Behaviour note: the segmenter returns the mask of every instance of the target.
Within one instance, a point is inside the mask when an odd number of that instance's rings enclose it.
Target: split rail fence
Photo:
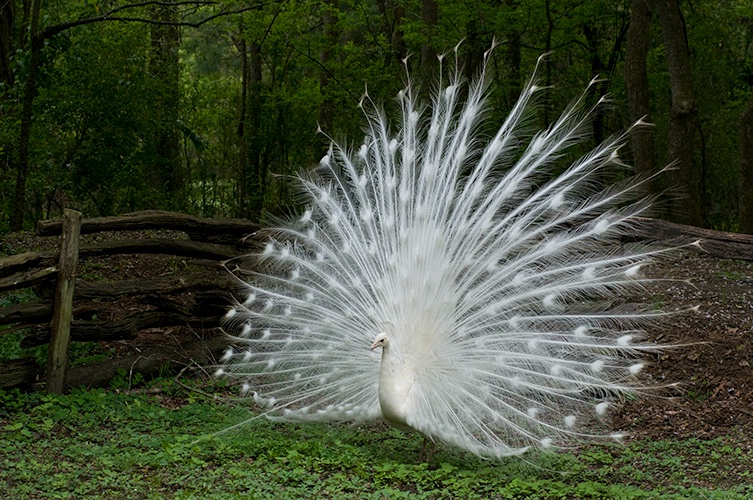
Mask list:
[[[0,293],[32,287],[39,301],[0,308],[0,336],[24,329],[23,348],[49,343],[47,369],[40,368],[33,358],[0,362],[0,387],[38,386],[45,382],[46,391],[58,393],[72,386],[106,384],[121,369],[143,373],[163,370],[167,367],[195,362],[211,362],[222,349],[224,342],[216,333],[230,300],[229,295],[236,284],[222,263],[249,252],[249,236],[259,228],[256,224],[244,219],[210,219],[163,211],[150,211],[84,220],[78,212],[66,210],[62,220],[39,221],[36,234],[47,237],[61,236],[58,251],[21,253],[0,259]],[[143,348],[140,352],[89,365],[68,368],[69,341],[101,341],[134,340],[141,331],[154,328],[167,329],[173,327],[190,327],[196,336],[179,344],[167,341]],[[181,258],[181,270],[175,273],[141,279],[83,280],[75,271],[89,260],[106,256],[156,254]],[[139,238],[112,239],[80,245],[78,235],[113,231],[122,232],[139,231]],[[136,311],[115,320],[106,319],[113,304],[125,300],[138,306]],[[165,234],[169,237],[152,238],[152,234]]]

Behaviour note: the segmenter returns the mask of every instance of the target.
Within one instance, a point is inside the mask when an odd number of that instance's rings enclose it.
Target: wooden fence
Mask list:
[[[38,384],[46,379],[46,390],[60,393],[67,386],[106,384],[121,369],[143,373],[162,370],[171,365],[210,362],[223,347],[225,341],[216,334],[220,319],[227,309],[235,282],[222,264],[249,251],[249,236],[259,228],[255,223],[241,219],[206,219],[172,212],[148,211],[119,216],[82,220],[77,212],[67,210],[63,220],[40,221],[37,227],[37,235],[48,237],[61,236],[59,250],[45,252],[27,252],[0,259],[0,293],[32,287],[39,300],[0,309],[0,336],[26,328],[22,346],[29,347],[49,343],[46,377],[34,359],[0,361],[0,387]],[[143,348],[138,352],[93,364],[68,368],[67,356],[69,341],[111,341],[136,339],[139,333],[149,329],[167,329],[188,327],[193,335],[181,342],[168,339]],[[82,279],[77,270],[98,259],[121,256],[105,265],[116,266],[135,258],[158,255],[165,259],[180,258],[179,271],[155,276],[128,279],[94,280]],[[100,232],[117,232],[119,239],[79,243],[79,233],[97,240]],[[111,309],[124,301],[130,304],[129,311],[116,318]],[[169,232],[166,237],[151,237],[152,233],[163,234]],[[139,238],[131,237],[133,233],[119,233],[138,231]]]
[[[60,249],[48,252],[27,252],[0,259],[0,293],[33,287],[40,300],[0,309],[0,335],[29,328],[21,346],[28,347],[50,343],[46,374],[48,391],[58,392],[69,386],[106,384],[121,368],[133,372],[147,373],[192,363],[210,363],[226,344],[220,336],[213,336],[230,302],[230,292],[236,284],[222,263],[248,252],[250,241],[246,238],[258,229],[256,224],[240,219],[206,219],[171,212],[151,211],[81,221],[80,217],[68,210],[65,220],[40,221],[36,234],[46,237],[62,235]],[[701,241],[697,249],[717,257],[753,260],[753,236],[707,230],[651,219],[640,219],[628,239],[646,239],[664,241],[672,245]],[[183,342],[154,342],[133,353],[98,363],[68,369],[67,352],[69,341],[111,341],[136,339],[140,332],[154,329],[162,334],[174,327],[188,327],[196,335]],[[121,256],[114,265],[122,264],[125,255],[160,255],[182,258],[183,268],[178,272],[141,278],[101,280],[82,279],[76,272],[78,259],[83,263],[116,255]],[[0,361],[0,388],[43,382],[43,371],[33,359]],[[172,231],[167,237],[124,238],[78,244],[78,236],[121,231],[159,232]],[[120,317],[107,319],[107,311],[120,302],[135,304],[130,312]]]

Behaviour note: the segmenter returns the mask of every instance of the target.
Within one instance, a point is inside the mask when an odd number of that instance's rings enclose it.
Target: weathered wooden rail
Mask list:
[[[0,309],[0,335],[26,329],[22,345],[26,347],[50,343],[45,387],[52,392],[60,392],[67,386],[103,384],[111,379],[119,368],[144,372],[163,369],[166,363],[181,365],[194,361],[207,362],[221,349],[224,342],[209,335],[176,345],[150,346],[136,355],[123,356],[100,364],[66,369],[68,341],[106,341],[135,339],[141,331],[153,328],[190,327],[201,333],[217,328],[229,302],[229,293],[236,284],[221,263],[248,252],[248,237],[258,229],[257,224],[241,219],[207,219],[165,211],[146,211],[115,217],[105,217],[74,222],[62,220],[40,221],[36,234],[43,236],[59,236],[67,228],[59,250],[46,252],[27,252],[0,259],[0,293],[33,287],[40,300]],[[183,258],[191,272],[139,279],[120,279],[112,281],[88,281],[76,276],[76,261],[86,262],[98,257],[129,255],[163,255]],[[31,360],[0,361],[0,387],[35,384],[42,380],[43,371]],[[131,238],[78,245],[78,236],[102,232],[150,230],[181,231],[191,239],[159,238]],[[103,319],[103,312],[115,301],[127,299],[139,305],[139,309],[117,319]],[[75,213],[66,212],[66,217],[76,218]]]
[[[715,257],[728,259],[745,260],[753,260],[753,235],[707,229],[665,221],[660,219],[641,218],[636,221],[635,230],[631,237],[637,239],[658,241],[678,246],[690,244],[696,241],[701,241],[699,250]]]

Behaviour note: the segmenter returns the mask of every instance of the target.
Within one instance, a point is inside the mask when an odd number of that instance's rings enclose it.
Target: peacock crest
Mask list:
[[[643,283],[639,271],[657,251],[619,243],[634,218],[645,213],[650,203],[636,197],[644,178],[602,186],[602,179],[623,166],[618,155],[628,132],[616,135],[554,173],[584,136],[595,107],[585,107],[587,90],[547,129],[530,134],[529,109],[540,88],[533,76],[507,118],[491,136],[480,133],[486,121],[488,84],[483,65],[480,77],[466,86],[457,72],[437,89],[430,105],[422,105],[410,83],[398,94],[399,115],[393,122],[366,96],[361,103],[366,115],[366,135],[361,146],[351,148],[333,142],[316,171],[299,179],[308,204],[302,215],[269,231],[268,244],[253,257],[251,270],[236,270],[243,283],[236,303],[227,315],[227,325],[234,333],[220,372],[243,381],[243,391],[268,409],[268,417],[294,421],[365,421],[381,418],[402,429],[414,429],[433,440],[449,443],[483,456],[498,457],[521,453],[531,447],[564,446],[603,434],[602,421],[615,395],[640,388],[634,376],[644,367],[638,353],[655,347],[642,342],[641,325],[659,313],[616,306],[611,299]]]

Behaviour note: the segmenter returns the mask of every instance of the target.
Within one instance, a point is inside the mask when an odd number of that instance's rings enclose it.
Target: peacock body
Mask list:
[[[641,324],[653,314],[611,303],[617,294],[641,284],[639,269],[652,257],[652,250],[621,247],[619,240],[634,217],[643,214],[650,203],[635,199],[640,179],[602,186],[602,179],[621,164],[618,153],[626,134],[617,135],[571,162],[559,176],[552,176],[573,145],[581,143],[595,107],[585,109],[585,92],[548,129],[529,135],[529,108],[539,89],[533,77],[505,121],[493,135],[483,135],[488,85],[483,74],[465,88],[456,73],[437,90],[430,106],[421,105],[410,84],[398,95],[399,119],[392,123],[366,96],[362,102],[368,120],[362,145],[351,148],[333,142],[316,172],[299,180],[308,200],[304,215],[270,230],[268,244],[255,255],[252,271],[235,270],[243,277],[242,291],[226,319],[236,333],[219,372],[243,379],[243,390],[268,409],[268,417],[294,421],[366,421],[381,418],[396,426],[491,458],[517,454],[531,447],[565,446],[597,435],[612,396],[638,388],[634,376],[644,367],[637,354],[651,345],[641,343]]]

